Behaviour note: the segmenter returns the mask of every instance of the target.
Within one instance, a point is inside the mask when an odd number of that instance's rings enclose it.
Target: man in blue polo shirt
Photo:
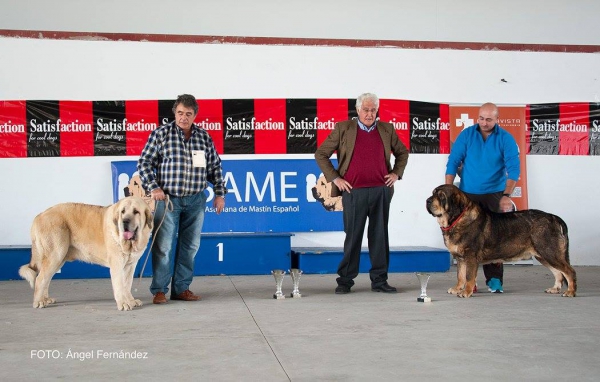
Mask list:
[[[511,134],[498,125],[498,107],[492,103],[485,103],[480,107],[478,119],[478,123],[463,130],[458,136],[452,147],[446,168],[445,179],[445,184],[453,184],[456,175],[461,167],[459,188],[473,201],[494,212],[508,212],[513,210],[513,204],[510,198],[520,174],[519,148]],[[501,262],[483,265],[484,276],[489,290],[494,293],[503,293],[503,266]]]

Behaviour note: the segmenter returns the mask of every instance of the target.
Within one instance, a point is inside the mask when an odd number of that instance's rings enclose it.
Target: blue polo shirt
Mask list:
[[[478,125],[476,124],[465,129],[459,134],[451,150],[446,168],[446,175],[456,175],[461,162],[463,166],[461,176],[460,189],[467,193],[478,194],[486,194],[504,191],[507,179],[518,181],[520,174],[519,148],[513,136],[497,124],[484,142]]]

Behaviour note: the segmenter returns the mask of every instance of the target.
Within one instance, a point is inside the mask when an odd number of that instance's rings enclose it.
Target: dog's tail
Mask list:
[[[565,244],[565,257],[566,261],[570,264],[569,251],[569,244],[568,227],[567,225],[561,217],[555,216],[561,228],[562,234],[564,238]]]
[[[35,280],[37,276],[37,272],[33,265],[31,264],[25,264],[19,268],[19,275],[24,279],[28,281],[32,289],[34,289],[35,284]]]

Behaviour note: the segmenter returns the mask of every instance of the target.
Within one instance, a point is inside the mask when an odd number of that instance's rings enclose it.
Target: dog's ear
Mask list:
[[[448,203],[448,199],[446,195],[443,191],[439,190],[437,194],[440,204],[442,207],[444,211],[448,211],[449,208]]]
[[[118,229],[119,224],[119,220],[121,205],[121,201],[118,201],[113,207],[113,214],[112,219],[113,217],[113,223],[117,228]]]
[[[451,217],[455,218],[463,212],[467,206],[467,201],[469,200],[463,192],[457,189],[456,192],[453,192],[448,203],[448,209],[446,210]]]
[[[145,212],[145,219],[146,225],[150,228],[148,229],[152,229],[154,224],[153,223],[154,216],[153,215],[149,207],[149,206],[146,205]],[[144,204],[146,204],[145,202]]]

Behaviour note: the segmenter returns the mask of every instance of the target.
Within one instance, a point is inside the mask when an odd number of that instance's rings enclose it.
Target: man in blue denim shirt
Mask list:
[[[494,212],[508,212],[513,210],[513,204],[510,198],[520,174],[519,148],[513,136],[498,125],[498,107],[492,103],[485,103],[480,108],[477,124],[463,130],[458,136],[452,147],[447,163],[445,179],[445,184],[453,184],[455,177],[462,165],[459,188],[473,201]],[[503,267],[502,263],[483,264],[483,270],[490,293],[503,293]]]
[[[144,189],[150,192],[152,199],[157,200],[154,220],[153,245],[151,249],[153,265],[153,277],[150,290],[154,296],[153,304],[167,303],[166,294],[171,283],[171,300],[196,301],[202,298],[188,290],[193,278],[194,266],[194,258],[199,248],[207,196],[205,192],[208,182],[212,183],[215,196],[213,205],[218,215],[222,212],[225,204],[224,196],[227,192],[223,179],[221,161],[211,138],[208,133],[194,124],[194,120],[198,112],[198,105],[194,96],[187,94],[179,95],[173,107],[175,120],[158,128],[151,133],[138,161],[137,167]],[[167,206],[167,194],[173,207],[172,211]],[[171,274],[171,258],[174,254],[174,268]]]

